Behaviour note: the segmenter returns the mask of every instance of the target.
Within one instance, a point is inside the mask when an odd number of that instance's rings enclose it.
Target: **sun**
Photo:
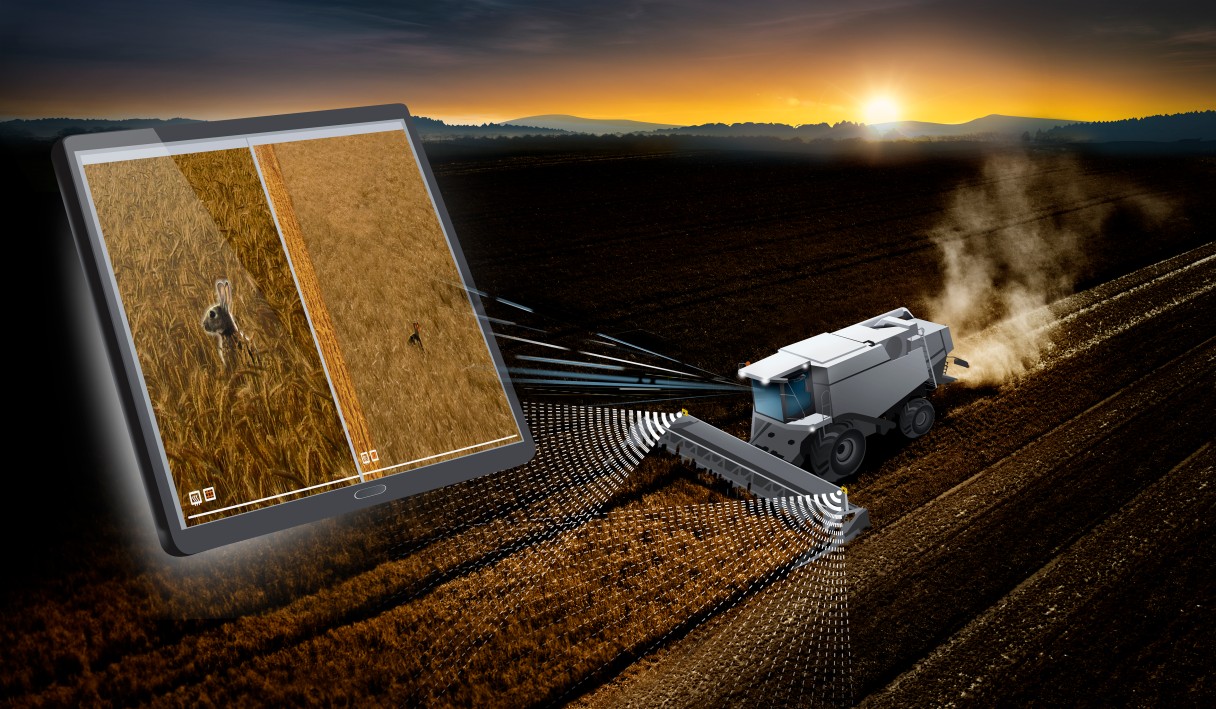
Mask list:
[[[872,125],[897,121],[899,117],[899,107],[894,99],[886,95],[881,95],[870,98],[863,107],[863,119],[866,124]]]

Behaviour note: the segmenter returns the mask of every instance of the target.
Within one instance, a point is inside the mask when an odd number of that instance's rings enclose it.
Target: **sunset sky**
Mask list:
[[[1216,108],[1216,12],[1205,2],[1019,2],[878,0],[856,2],[692,0],[404,2],[361,0],[341,4],[266,0],[165,3],[138,0],[38,2],[19,0],[0,16],[0,118],[56,116],[121,118],[182,116],[210,119],[391,102],[405,102],[413,113],[458,122],[482,122],[553,113],[682,124],[747,121],[806,123],[903,119],[958,123],[992,113],[1086,120],[1100,120]]]

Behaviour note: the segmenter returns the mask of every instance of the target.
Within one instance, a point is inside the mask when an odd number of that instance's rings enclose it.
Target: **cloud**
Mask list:
[[[564,55],[592,53],[611,47],[644,45],[653,51],[667,48],[677,51],[692,43],[741,44],[778,26],[785,32],[805,32],[831,27],[849,18],[890,7],[889,0],[842,12],[835,3],[785,0],[743,6],[723,0],[700,2],[685,0],[604,2],[584,0],[536,0],[526,3],[483,0],[456,4],[433,2],[407,3],[385,0],[360,0],[339,4],[318,1],[290,2],[285,0],[186,2],[168,5],[144,0],[119,0],[103,3],[79,0],[58,3],[30,2],[7,18],[0,53],[7,63],[19,60],[30,64],[99,61],[136,66],[139,61],[221,63],[226,58],[268,58],[282,52],[307,62],[311,48],[324,53],[335,46],[362,54],[413,47],[410,57],[424,62],[433,56],[439,65],[451,65],[458,54],[474,60],[522,55]]]
[[[316,103],[319,91],[352,96],[351,86],[375,87],[378,92],[429,89],[432,95],[465,85],[472,91],[518,86],[522,92],[551,88],[549,100],[579,73],[618,80],[615,85],[692,93],[740,103],[740,90],[752,86],[767,97],[781,84],[812,92],[863,71],[884,72],[917,65],[917,58],[950,51],[953,66],[1035,63],[1076,72],[1089,65],[1113,75],[1123,66],[1136,76],[1153,77],[1157,67],[1182,69],[1192,83],[1205,81],[1199,68],[1209,61],[1211,20],[1199,10],[1175,7],[1171,2],[1059,0],[1049,3],[976,3],[972,0],[864,0],[846,5],[825,0],[623,0],[439,1],[357,0],[341,3],[318,0],[192,0],[169,4],[147,0],[17,0],[0,25],[0,94],[9,103],[31,104],[30,96],[65,103],[64,95],[119,104],[126,98],[183,95],[183,84],[206,96],[243,88],[250,96],[268,84],[285,95],[287,83]]]
[[[1165,40],[1167,44],[1192,46],[1195,45],[1205,46],[1211,48],[1216,48],[1216,29],[1209,29],[1203,29],[1191,30],[1177,33],[1169,37]]]

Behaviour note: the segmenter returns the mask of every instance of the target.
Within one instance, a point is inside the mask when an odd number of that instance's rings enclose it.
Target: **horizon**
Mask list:
[[[844,120],[830,123],[825,121],[794,124],[770,121],[745,120],[741,121],[708,121],[698,124],[672,125],[675,127],[693,127],[701,125],[769,124],[776,125],[787,125],[795,128],[812,125],[837,125],[843,123],[852,123],[867,127],[879,127],[884,125],[921,123],[931,125],[958,126],[988,118],[1007,118],[1029,120],[1056,121],[1061,125],[1108,122],[1127,120],[1141,120],[1154,117],[1210,112],[1216,110],[1212,108],[1199,108],[1167,114],[1152,114],[1093,121],[1076,120],[1068,118],[1033,116],[1012,116],[1004,114],[988,114],[953,123],[946,123],[910,118],[902,118],[892,121],[870,124],[862,122]],[[411,112],[411,117],[440,121],[450,127],[477,127],[485,125],[503,125],[509,122],[537,118],[571,118],[592,122],[633,122],[659,124],[655,121],[602,117],[589,117],[566,113],[528,115],[496,121],[454,122],[450,118]],[[229,116],[204,119],[181,115],[168,117],[140,115],[118,117],[92,116],[47,115],[41,116],[0,116],[0,122],[52,120],[85,121],[120,121],[143,120],[166,121],[181,120],[198,121],[242,118],[245,116]],[[525,127],[538,127],[525,124],[519,124]]]
[[[987,118],[1000,117],[1035,120],[1058,121],[1062,124],[1106,122],[1205,112],[1216,110],[1202,107],[1171,112],[1121,116],[1112,118],[1088,120],[1068,117],[1019,115],[990,113],[956,121],[946,122],[907,117],[875,123],[845,119],[834,121],[809,121],[798,123],[752,119],[727,121],[721,120],[707,120],[699,123],[677,124],[667,124],[675,127],[691,127],[700,125],[719,124],[729,125],[746,123],[788,125],[795,128],[808,125],[833,125],[848,123],[871,127],[901,123],[918,123],[957,126]],[[573,118],[585,121],[608,122],[630,121],[634,122],[660,124],[664,122],[644,119],[615,117],[592,117],[566,113],[531,114],[495,120],[473,116],[445,116],[416,112],[407,104],[412,117],[438,120],[449,126],[479,126],[489,124],[500,124],[532,118]],[[88,115],[0,115],[0,122],[50,120],[107,121],[150,120],[170,121],[175,120],[191,120],[204,121],[233,119],[249,117],[245,115],[226,115],[203,118],[186,115],[157,116],[153,115],[124,115],[120,116]]]
[[[229,0],[167,9],[139,0],[104,8],[79,0],[59,4],[25,3],[1,32],[0,115],[27,119],[48,116],[188,116],[207,120],[403,101],[417,114],[472,126],[538,115],[563,114],[681,125],[751,122],[801,125],[847,121],[871,125],[911,120],[954,125],[992,114],[1088,122],[1195,111],[1216,95],[1216,22],[1199,8],[1168,1],[1147,7],[1128,0],[983,5],[961,0],[870,0],[845,8],[819,0],[769,0],[743,8],[724,1],[704,3],[670,0],[619,6],[561,1],[475,3],[458,8],[402,7],[388,0],[358,0],[336,9],[316,0],[267,0],[254,6]]]

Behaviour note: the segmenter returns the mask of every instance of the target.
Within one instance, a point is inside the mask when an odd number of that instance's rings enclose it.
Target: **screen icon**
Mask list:
[[[215,487],[208,487],[203,489],[203,496],[206,501],[214,501],[216,498]]]
[[[370,451],[370,460],[373,462],[378,462],[379,458],[378,451],[374,449]]]

